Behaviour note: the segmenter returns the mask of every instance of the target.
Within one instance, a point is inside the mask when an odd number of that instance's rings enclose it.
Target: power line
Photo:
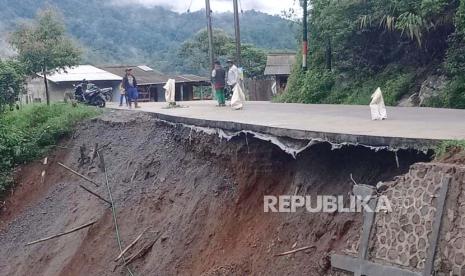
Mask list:
[[[190,13],[191,5],[192,7],[193,0],[191,0],[187,10],[187,13]]]
[[[239,67],[241,64],[241,51],[240,32],[239,18],[238,7],[238,0],[233,0],[234,10],[234,22],[235,30],[236,50],[236,63]]]
[[[210,64],[209,67],[210,69],[213,65],[214,61],[213,40],[213,34],[212,29],[211,14],[210,1],[208,0],[206,0],[206,10],[207,24],[207,28],[209,44],[209,59]]]

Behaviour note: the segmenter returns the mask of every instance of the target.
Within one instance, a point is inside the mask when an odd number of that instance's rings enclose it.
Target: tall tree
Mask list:
[[[6,106],[12,107],[16,100],[18,95],[24,88],[25,79],[23,71],[20,63],[12,60],[6,60],[4,61],[0,60],[0,113],[4,111]]]
[[[18,52],[18,58],[25,66],[27,73],[34,76],[38,71],[43,75],[46,94],[47,105],[50,104],[49,90],[47,80],[47,75],[52,72],[61,69],[74,66],[78,64],[81,56],[81,51],[67,35],[64,24],[62,20],[55,11],[48,9],[38,13],[36,19],[30,24],[22,26],[12,34],[11,44]]]
[[[208,55],[208,36],[206,30],[202,30],[196,34],[193,38],[183,43],[178,53],[178,57],[182,59],[185,63],[184,66],[190,70],[190,72],[195,73],[209,74],[210,69]],[[266,53],[261,49],[249,44],[242,44],[241,49],[241,54],[244,71],[247,77],[256,77],[262,75],[266,64]],[[218,29],[213,29],[213,41],[214,55],[215,59],[223,61],[229,58],[234,58],[236,50],[234,39],[222,30]]]

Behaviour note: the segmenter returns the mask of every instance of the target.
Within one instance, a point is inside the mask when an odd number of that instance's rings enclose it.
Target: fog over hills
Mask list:
[[[11,49],[7,47],[7,32],[12,30],[18,24],[34,17],[38,10],[48,7],[52,7],[59,11],[64,19],[68,31],[78,42],[86,50],[82,62],[96,64],[135,64],[144,63],[166,72],[184,71],[176,53],[180,45],[206,26],[205,10],[193,12],[178,13],[163,7],[150,7],[138,4],[126,5],[116,4],[110,1],[96,0],[81,1],[77,0],[23,0],[19,1],[7,0],[0,0],[0,4],[3,8],[0,12],[0,56],[12,55]],[[243,12],[240,17],[242,42],[252,44],[260,48],[271,50],[295,50],[297,46],[296,37],[297,27],[281,17],[251,10]],[[213,24],[215,28],[223,29],[229,34],[234,35],[233,14],[229,12],[213,14]]]

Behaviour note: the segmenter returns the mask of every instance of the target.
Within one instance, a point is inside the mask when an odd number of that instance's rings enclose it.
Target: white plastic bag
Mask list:
[[[165,98],[166,102],[170,103],[174,103],[175,101],[175,80],[173,79],[169,79],[163,88],[165,89]]]
[[[244,105],[245,99],[245,95],[240,84],[236,84],[233,89],[233,94],[231,100],[231,105],[232,109],[237,110],[242,109]]]
[[[378,87],[371,97],[372,99],[371,104],[370,102],[371,116],[372,120],[382,120],[387,119],[387,112],[384,101],[381,89]]]

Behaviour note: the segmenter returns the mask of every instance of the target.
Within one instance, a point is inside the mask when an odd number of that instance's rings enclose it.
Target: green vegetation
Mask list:
[[[193,38],[183,43],[178,53],[180,60],[184,60],[184,67],[187,72],[208,75],[211,67],[209,64],[208,37],[208,32],[204,29],[196,34]],[[266,55],[264,50],[255,47],[249,44],[242,44],[241,49],[242,65],[244,68],[244,72],[247,77],[255,77],[263,75],[266,63]],[[229,35],[225,32],[219,29],[214,29],[213,34],[214,56],[224,64],[228,58],[234,59],[236,50],[234,38]]]
[[[367,104],[370,100],[370,96],[378,86],[382,88],[387,105],[395,105],[403,98],[419,91],[422,83],[430,75],[445,75],[448,80],[447,88],[438,98],[430,100],[428,104],[434,106],[465,108],[465,81],[463,74],[465,67],[465,0],[399,0],[387,1],[379,0],[367,1],[349,0],[345,1],[323,0],[315,0],[311,2],[309,22],[310,37],[309,63],[310,71],[302,72],[298,64],[290,78],[287,94],[279,96],[276,100],[289,102]]]
[[[4,61],[0,60],[0,115],[9,106],[10,109],[12,109],[15,102],[19,93],[23,91],[24,88],[25,78],[23,67],[19,62],[11,60],[6,60]]]
[[[78,105],[75,109],[66,104],[53,104],[49,106],[45,105],[34,105],[28,106],[20,110],[8,111],[2,114],[0,118],[0,196],[4,195],[9,186],[12,184],[11,172],[14,167],[20,164],[24,164],[42,156],[62,138],[71,133],[74,124],[82,119],[91,117],[96,115],[101,111],[92,107]]]
[[[435,151],[435,155],[437,159],[441,158],[442,157],[448,152],[449,152],[453,149],[458,149],[461,151],[465,151],[465,140],[447,140],[445,141],[444,141],[438,145]]]
[[[58,1],[38,0],[24,0],[18,1],[0,0],[0,31],[13,29],[17,23],[22,20],[34,18],[37,10],[52,6],[62,14],[67,29],[84,50],[82,62],[96,65],[107,64],[125,64],[129,65],[146,64],[158,70],[168,73],[187,73],[188,68],[184,66],[189,60],[180,59],[177,53],[182,43],[190,39],[206,26],[205,11],[199,11],[179,14],[161,7],[147,7],[126,1],[127,5],[116,5],[117,1],[95,0],[62,0]],[[246,11],[240,15],[241,25],[241,38],[243,43],[250,44],[262,49],[291,50],[295,51],[297,44],[295,37],[296,27],[283,18],[254,11]],[[230,37],[234,35],[233,13],[213,13],[213,27],[224,30]]]
[[[34,22],[30,25],[25,25],[21,27],[13,33],[11,41],[12,46],[17,50],[19,60],[23,65],[27,73],[31,75],[41,72],[44,78],[47,105],[50,105],[49,92],[47,82],[47,74],[54,70],[61,69],[79,64],[80,58],[80,50],[75,46],[73,41],[66,36],[64,24],[60,20],[53,10],[49,9],[38,13]]]

